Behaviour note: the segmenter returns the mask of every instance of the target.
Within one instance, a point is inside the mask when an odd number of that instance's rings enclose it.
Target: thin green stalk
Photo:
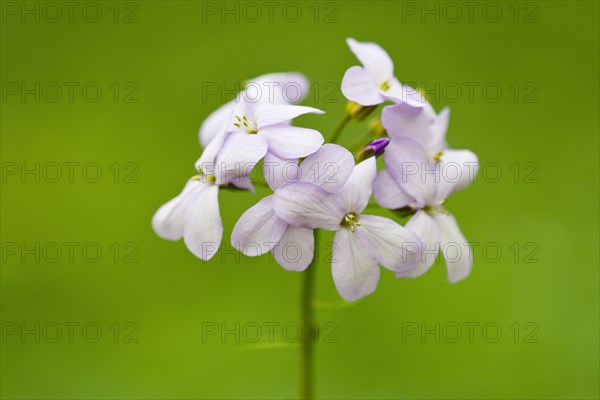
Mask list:
[[[302,329],[301,364],[300,372],[301,376],[301,382],[299,390],[299,399],[314,399],[314,347],[316,340],[316,327],[314,323],[315,308],[314,293],[315,280],[319,258],[319,231],[315,229],[314,256],[313,261],[303,273],[303,279],[301,299]]]
[[[344,118],[339,123],[334,130],[331,137],[329,141],[331,143],[336,143],[339,137],[339,136],[345,127],[351,119],[351,117],[349,114],[345,114]]]
[[[314,399],[315,374],[314,363],[314,347],[317,340],[317,327],[315,324],[315,304],[314,293],[315,279],[320,256],[319,251],[320,246],[319,242],[320,230],[314,230],[314,254],[313,261],[303,273],[303,277],[301,297],[302,333],[300,374],[299,399]],[[341,133],[351,118],[348,114],[343,119],[334,130],[329,143],[336,143]]]
[[[354,152],[358,150],[364,145],[366,144],[367,140],[371,138],[374,134],[370,131],[367,131],[360,136],[349,148],[350,152]]]
[[[315,307],[314,292],[315,280],[319,258],[319,230],[314,230],[314,255],[313,260],[304,272],[303,277],[301,299],[302,331],[300,377],[299,398],[309,400],[314,398],[315,375],[314,362],[314,346],[316,342],[317,334],[317,328],[315,324]],[[346,114],[334,130],[329,143],[336,143],[342,131],[351,119],[350,115]]]

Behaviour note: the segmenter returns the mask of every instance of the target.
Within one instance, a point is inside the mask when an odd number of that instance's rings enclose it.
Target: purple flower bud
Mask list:
[[[391,140],[387,138],[379,138],[374,140],[373,140],[363,147],[358,153],[356,157],[356,161],[359,162],[373,156],[378,156],[384,153],[384,150]]]
[[[373,156],[378,156],[384,153],[384,149],[386,148],[390,141],[390,139],[386,138],[379,138],[370,142],[366,145],[364,149],[369,152],[371,152],[372,151]]]

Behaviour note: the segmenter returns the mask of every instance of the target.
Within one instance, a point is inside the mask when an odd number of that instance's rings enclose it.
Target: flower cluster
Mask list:
[[[378,284],[381,266],[392,271],[397,278],[417,277],[429,270],[441,250],[446,262],[449,281],[454,282],[469,276],[472,263],[471,251],[454,218],[443,206],[450,194],[469,185],[478,172],[478,159],[471,151],[450,149],[446,141],[449,112],[446,108],[438,114],[419,92],[397,80],[391,58],[379,45],[348,40],[348,45],[362,65],[348,68],[341,83],[342,92],[349,100],[346,119],[364,120],[381,104],[386,103],[379,118],[372,119],[362,147],[354,155],[345,148],[333,143],[324,144],[324,138],[318,131],[292,125],[292,119],[307,113],[324,114],[320,109],[294,104],[308,93],[308,81],[299,73],[268,74],[253,79],[234,100],[222,106],[205,120],[201,127],[199,137],[204,150],[195,167],[197,174],[188,180],[181,193],[158,210],[152,220],[153,228],[160,237],[171,240],[183,239],[189,250],[202,260],[209,260],[218,250],[223,234],[218,198],[220,189],[255,190],[251,174],[257,165],[263,168],[264,181],[272,193],[244,212],[234,227],[230,243],[247,256],[258,256],[270,252],[282,267],[291,271],[303,271],[314,262],[314,229],[335,231],[333,248],[332,273],[336,287],[343,298],[350,301],[372,294]],[[365,214],[372,194],[380,207],[393,210],[395,215],[411,216],[404,227],[393,219]],[[382,155],[386,167],[377,171],[376,157]],[[299,95],[291,99],[285,92],[291,85]]]

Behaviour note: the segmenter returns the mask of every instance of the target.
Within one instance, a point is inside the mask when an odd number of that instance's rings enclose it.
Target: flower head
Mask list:
[[[295,271],[301,271],[307,268],[313,258],[314,248],[314,240],[313,229],[300,226],[293,226],[277,216],[274,209],[274,194],[264,198],[242,215],[234,227],[231,239],[232,245],[246,255],[251,256],[258,256],[271,251],[276,261],[285,269]],[[278,188],[288,182],[309,182],[317,185],[327,192],[337,191],[347,180],[352,170],[350,166],[354,164],[351,153],[341,147],[333,144],[326,144],[317,151],[309,156],[298,167],[298,160],[288,160],[280,159],[269,153],[265,156],[264,162],[265,168],[265,179],[273,191],[277,192]],[[336,160],[338,164],[333,164],[332,160]],[[335,166],[332,173],[331,166]]]
[[[377,201],[384,208],[397,209],[410,208],[416,213],[405,226],[416,233],[423,242],[425,255],[413,269],[396,273],[397,277],[416,277],[424,273],[433,265],[437,253],[441,250],[446,260],[449,280],[453,282],[463,279],[469,275],[472,264],[472,253],[467,241],[462,234],[455,219],[444,207],[446,200],[451,193],[462,188],[474,179],[477,172],[477,159],[474,154],[466,150],[461,151],[463,158],[461,163],[450,162],[443,159],[438,162],[431,161],[420,144],[409,138],[393,138],[384,155],[386,169],[379,172],[374,183],[374,194]]]
[[[322,229],[336,231],[334,242],[336,255],[332,261],[332,271],[335,284],[342,297],[348,300],[356,300],[373,292],[378,284],[380,271],[378,265],[396,272],[404,272],[416,265],[420,255],[419,241],[417,236],[388,218],[363,214],[371,195],[371,187],[376,174],[375,158],[371,157],[352,168],[352,173],[340,189],[332,193],[325,190],[317,185],[307,182],[299,182],[287,183],[278,189],[274,197],[274,208],[277,215],[292,226]]]
[[[178,240],[183,237],[185,244],[194,255],[206,261],[213,257],[220,245],[223,232],[218,200],[219,187],[231,184],[244,188],[248,187],[248,177],[254,166],[253,161],[258,154],[264,154],[266,150],[266,144],[254,145],[252,137],[241,137],[226,143],[217,151],[213,150],[221,146],[217,143],[208,148],[196,164],[198,174],[189,179],[180,195],[174,198],[159,208],[152,218],[152,227],[160,237],[170,240]]]
[[[407,137],[420,145],[425,155],[427,162],[434,163],[443,162],[446,169],[451,167],[458,170],[459,181],[457,185],[459,189],[468,186],[475,177],[478,167],[477,156],[468,150],[460,150],[450,149],[446,141],[446,135],[449,122],[450,110],[445,107],[438,115],[429,103],[425,102],[423,108],[415,108],[402,104],[387,106],[382,110],[382,124],[393,142]]]
[[[348,37],[347,42],[351,50],[361,62],[363,66],[353,66],[346,71],[342,83],[342,92],[346,98],[364,106],[376,105],[388,100],[398,103],[405,103],[414,107],[422,107],[421,98],[415,90],[407,86],[403,86],[394,75],[394,65],[390,57],[385,50],[375,43],[365,42],[360,42]]]
[[[309,113],[320,114],[325,112],[312,107],[283,104],[256,104],[243,101],[236,105],[233,115],[230,119],[230,124],[225,132],[257,137],[256,143],[266,144],[269,152],[283,159],[293,159],[307,156],[317,151],[324,142],[323,136],[317,130],[293,126],[291,124],[291,120],[301,115]],[[261,159],[264,154],[257,161]]]
[[[236,99],[224,104],[205,119],[200,128],[199,133],[200,142],[203,147],[207,147],[212,140],[220,132],[227,128],[234,110],[235,104],[241,101],[247,101],[255,103],[286,104],[296,103],[305,98],[308,93],[309,83],[303,74],[292,72],[286,73],[276,73],[266,74],[249,80],[245,83],[244,88],[241,92],[237,94]]]

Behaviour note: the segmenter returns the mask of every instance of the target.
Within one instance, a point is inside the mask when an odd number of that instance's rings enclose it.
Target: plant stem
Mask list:
[[[359,150],[362,146],[366,144],[367,140],[371,138],[373,135],[372,131],[368,131],[364,133],[348,148],[352,152]]]
[[[314,323],[314,289],[319,257],[319,230],[315,230],[314,254],[313,261],[303,273],[303,278],[301,298],[302,328],[301,363],[300,373],[301,377],[299,392],[299,399],[314,399],[314,348],[316,336],[316,331]]]
[[[320,256],[319,247],[320,249],[319,239],[320,233],[318,229],[314,229],[314,255],[311,263],[306,270],[302,273],[303,277],[301,297],[302,333],[300,375],[299,398],[308,400],[314,398],[314,378],[315,374],[314,363],[314,346],[318,338],[317,327],[314,322],[315,306],[314,293],[315,279]],[[329,143],[336,143],[339,136],[351,118],[347,113],[344,118],[334,130]]]
[[[345,116],[344,117],[336,127],[333,132],[329,142],[332,143],[336,143],[339,136],[347,124],[351,119],[351,117],[349,114],[345,114]]]

